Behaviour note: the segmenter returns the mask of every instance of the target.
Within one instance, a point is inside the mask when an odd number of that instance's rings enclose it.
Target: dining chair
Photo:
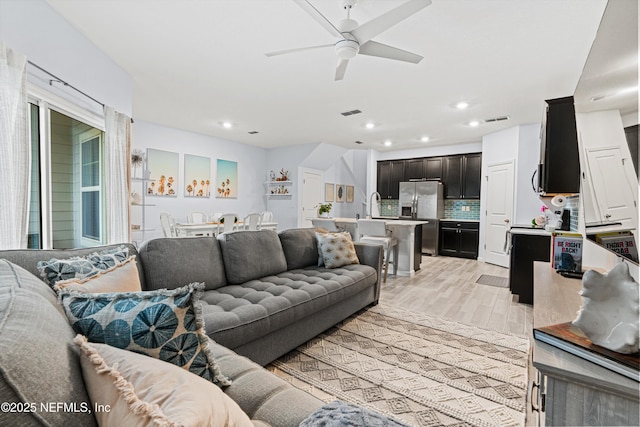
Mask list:
[[[386,228],[386,221],[382,220],[373,220],[359,219],[357,222],[357,234],[360,236],[359,243],[367,243],[380,245],[383,247],[384,261],[384,277],[383,282],[386,283],[389,264],[392,263],[394,267],[393,274],[397,275],[399,248],[398,243],[398,239],[392,235],[391,231]],[[393,248],[393,263],[390,259],[390,255]]]
[[[237,218],[237,214],[233,213],[226,213],[221,216],[220,221],[218,228],[218,234],[223,233],[234,231],[236,225],[235,222]]]
[[[314,227],[319,228],[324,228],[328,230],[330,232],[337,232],[342,231],[336,224],[334,220],[332,219],[315,218],[311,220],[311,221]]]
[[[220,218],[222,217],[223,213],[219,212],[213,212],[210,217],[211,222],[219,222]]]
[[[265,223],[266,222],[273,222],[273,217],[274,219],[273,212],[269,211],[264,211],[260,214],[263,220],[261,222]]]
[[[191,223],[198,224],[202,224],[207,222],[207,215],[201,212],[190,212],[188,216],[188,222]]]
[[[167,213],[160,213],[160,218],[161,226],[163,233],[165,237],[177,237],[177,232],[175,228],[175,221],[171,215]]]
[[[260,226],[262,218],[261,214],[257,213],[250,213],[244,217],[243,224],[244,228],[242,229],[247,230],[251,230],[256,231],[260,229]]]

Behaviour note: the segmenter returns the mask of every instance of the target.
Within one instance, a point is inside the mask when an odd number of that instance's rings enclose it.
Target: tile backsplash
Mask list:
[[[445,199],[444,204],[444,218],[448,219],[473,220],[480,221],[480,200]]]
[[[395,199],[385,199],[380,202],[380,212],[381,216],[385,216],[396,217],[400,215],[399,200]]]
[[[580,215],[579,209],[580,203],[580,199],[579,195],[567,196],[567,202],[564,208],[570,210],[570,231],[578,232],[579,215]]]

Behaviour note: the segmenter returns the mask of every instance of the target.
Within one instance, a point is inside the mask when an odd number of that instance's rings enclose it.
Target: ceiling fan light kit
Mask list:
[[[422,56],[380,43],[376,42],[371,39],[404,20],[431,4],[431,0],[411,0],[361,25],[350,17],[350,11],[356,4],[358,0],[338,0],[339,4],[347,11],[347,17],[335,25],[330,21],[308,0],[292,0],[333,36],[339,40],[334,44],[336,55],[339,59],[336,69],[335,80],[343,80],[349,60],[353,59],[356,55],[361,54],[412,63],[419,63],[423,58]],[[268,57],[326,47],[331,45],[321,45],[311,47],[291,49],[282,51],[267,53]]]

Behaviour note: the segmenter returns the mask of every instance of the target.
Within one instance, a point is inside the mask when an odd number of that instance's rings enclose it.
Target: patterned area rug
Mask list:
[[[493,275],[481,274],[475,283],[480,284],[499,287],[503,287],[505,288],[509,287],[509,280],[507,277],[495,276]]]
[[[477,328],[383,305],[379,305],[361,311],[266,367],[275,374],[326,402],[338,399],[370,408],[415,426],[524,426],[529,342],[527,338]]]

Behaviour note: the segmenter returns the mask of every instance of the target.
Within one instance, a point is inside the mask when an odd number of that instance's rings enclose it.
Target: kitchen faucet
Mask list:
[[[375,216],[380,216],[379,208],[377,204],[377,202],[381,201],[381,195],[376,191],[377,192],[373,192],[370,196],[369,205],[370,203],[369,217],[372,218]],[[375,198],[375,213],[374,210],[374,196]]]

